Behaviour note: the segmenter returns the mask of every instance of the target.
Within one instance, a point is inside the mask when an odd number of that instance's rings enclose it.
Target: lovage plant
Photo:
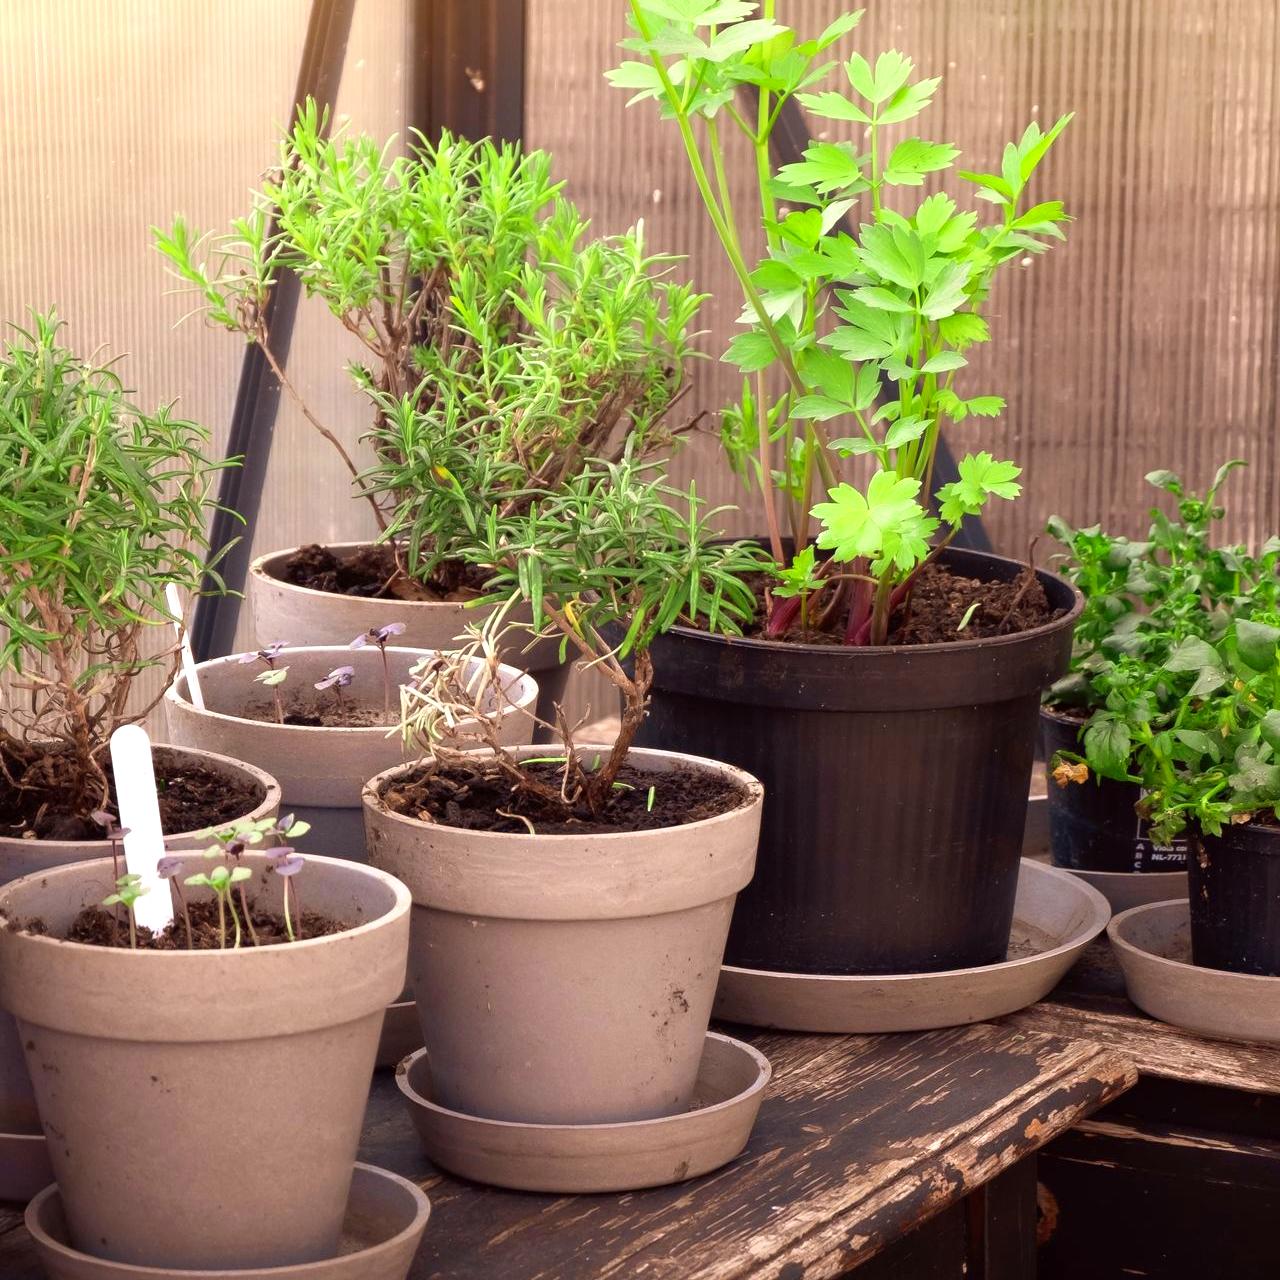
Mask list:
[[[1062,202],[1028,203],[1030,178],[1071,118],[1063,115],[1046,132],[1033,122],[1004,151],[999,173],[959,171],[996,215],[984,222],[942,191],[914,199],[928,177],[952,168],[959,150],[900,130],[929,107],[941,80],[917,76],[912,61],[896,50],[837,63],[828,52],[857,25],[861,12],[843,14],[814,39],[803,40],[776,19],[773,0],[629,0],[633,34],[622,46],[635,56],[608,74],[615,85],[633,92],[632,102],[651,98],[679,130],[695,185],[744,296],[743,327],[724,356],[744,373],[742,401],[724,416],[723,439],[734,468],[761,488],[773,558],[786,568],[785,535],[797,554],[775,591],[764,634],[776,637],[817,622],[853,644],[883,644],[921,566],[994,497],[1012,499],[1020,493],[1018,466],[981,450],[959,460],[959,479],[933,490],[934,463],[943,424],[999,415],[1005,401],[962,386],[968,351],[990,337],[983,311],[999,268],[1064,238]],[[855,140],[814,141],[798,162],[772,170],[769,147],[783,108],[793,98],[824,133],[834,125],[852,131]],[[754,157],[756,184],[750,211],[733,207],[724,158],[727,133],[744,135]],[[841,459],[866,455],[874,471],[864,487],[839,478]],[[821,564],[809,557],[813,517],[821,523],[816,546],[831,553]],[[828,423],[848,421],[854,429],[832,439]],[[861,220],[855,235],[842,226],[856,206]]]
[[[86,834],[102,825],[91,817],[111,808],[105,757],[114,729],[144,717],[157,700],[129,700],[138,674],[156,664],[173,673],[179,660],[176,644],[149,654],[145,636],[160,624],[171,623],[164,595],[168,584],[190,593],[201,587],[213,465],[203,455],[207,432],[163,408],[148,412],[135,403],[112,368],[81,359],[62,344],[56,315],[35,314],[29,329],[17,329],[0,354],[0,672],[10,677],[0,736],[0,831],[45,836],[60,818],[83,824]]]
[[[159,248],[209,319],[257,344],[310,423],[336,448],[401,569],[392,592],[406,598],[436,599],[479,586],[461,551],[469,534],[456,523],[458,493],[509,512],[523,509],[531,492],[570,481],[591,457],[619,457],[629,440],[637,451],[665,449],[687,424],[673,423],[686,389],[692,325],[702,299],[683,284],[665,279],[669,260],[647,254],[641,226],[619,237],[590,239],[580,211],[560,194],[545,153],[442,135],[437,143],[418,135],[404,156],[366,135],[330,139],[315,103],[308,103],[281,144],[279,165],[231,233],[207,243],[180,220],[157,236]],[[372,400],[372,465],[361,470],[334,434],[302,400],[276,357],[265,303],[273,281],[286,269],[363,345],[364,357],[352,373]]]
[[[644,716],[654,669],[649,649],[655,637],[678,622],[697,623],[716,633],[737,634],[754,613],[754,598],[743,577],[764,567],[756,547],[719,541],[710,523],[716,512],[703,510],[694,490],[679,494],[629,455],[617,463],[595,462],[561,489],[538,496],[525,514],[501,519],[495,511],[478,524],[474,555],[496,566],[490,588],[499,605],[473,643],[453,654],[434,655],[420,663],[413,680],[402,688],[402,730],[407,741],[446,759],[452,754],[444,744],[463,722],[478,724],[480,736],[518,788],[537,794],[552,805],[597,815],[606,812]],[[573,731],[562,712],[556,729],[565,748],[563,783],[549,787],[506,751],[498,733],[503,710],[511,704],[499,675],[499,637],[516,602],[529,604],[537,632],[561,637],[562,653],[571,652],[611,683],[622,703],[621,725],[607,758],[587,762],[574,750]]]

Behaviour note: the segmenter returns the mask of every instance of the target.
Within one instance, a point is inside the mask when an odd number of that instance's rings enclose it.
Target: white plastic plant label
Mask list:
[[[158,864],[165,855],[150,742],[146,733],[139,725],[127,725],[116,730],[111,736],[110,747],[120,825],[125,831],[123,842],[126,874],[138,877],[139,894],[133,904],[135,923],[157,932],[164,929],[174,918],[168,882],[158,875]]]

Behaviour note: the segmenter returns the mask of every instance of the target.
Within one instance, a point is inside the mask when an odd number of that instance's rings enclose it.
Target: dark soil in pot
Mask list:
[[[351,703],[339,705],[331,697],[322,699],[303,696],[285,700],[283,723],[290,726],[342,728],[394,727],[395,719],[389,720],[381,707],[355,705]],[[243,715],[245,719],[261,722],[278,723],[275,707],[269,703],[256,703],[246,706]]]
[[[1280,976],[1280,818],[1270,812],[1261,820],[1225,827],[1220,836],[1193,835],[1188,860],[1192,962],[1202,967],[1269,976]]]
[[[227,907],[225,945],[216,905],[211,902],[192,902],[187,909],[191,930],[189,939],[181,908],[173,923],[157,934],[145,927],[136,928],[136,949],[160,951],[219,950],[231,945],[234,927],[231,921],[233,914],[238,917],[242,931],[242,947],[286,945],[291,941],[283,914],[260,908],[256,901],[250,900],[248,918],[252,920],[256,943],[249,932],[244,911],[238,901]],[[90,945],[128,949],[132,947],[127,924],[99,906],[85,908],[75,919],[64,940]],[[344,922],[322,914],[304,911],[301,921],[293,920],[296,939],[304,939],[334,935],[352,927],[352,922]],[[18,927],[47,936],[47,929],[40,920],[21,922]]]
[[[1181,871],[1187,866],[1187,840],[1182,836],[1171,846],[1157,846],[1150,837],[1148,823],[1135,812],[1141,793],[1138,785],[1092,776],[1083,783],[1058,784],[1050,777],[1047,794],[1052,858],[1054,865],[1074,870],[1134,873]],[[1046,761],[1052,776],[1052,760],[1058,751],[1084,753],[1079,737],[1086,716],[1063,709],[1045,707],[1040,714]]]
[[[624,764],[607,809],[593,815],[587,808],[552,804],[537,795],[518,789],[511,776],[494,763],[438,766],[424,765],[396,779],[381,792],[382,803],[390,812],[467,830],[520,834],[561,835],[647,831],[684,825],[729,812],[748,802],[748,794],[729,777],[682,767],[656,776]],[[558,789],[563,769],[551,762],[529,765],[529,774]]]
[[[436,576],[425,586],[398,571],[392,550],[387,545],[369,545],[344,558],[340,558],[327,548],[316,543],[300,547],[285,563],[280,579],[292,585],[314,590],[363,598],[434,602],[472,599],[480,594],[487,576],[482,570],[457,562],[442,565]]]
[[[738,897],[726,955],[728,964],[769,971],[831,974],[925,972],[982,965],[1004,960],[1009,938],[1038,722],[1040,691],[1066,670],[1080,597],[1063,579],[1007,559],[953,548],[940,555],[937,601],[927,617],[953,619],[953,634],[973,602],[962,583],[988,584],[990,615],[981,599],[964,630],[946,643],[855,647],[715,637],[678,627],[654,641],[656,678],[640,744],[724,760],[758,777],[766,790],[756,877]],[[1022,631],[1010,630],[1024,604],[1044,623]],[[979,629],[1001,634],[970,633],[980,613]]]
[[[896,612],[890,626],[890,641],[894,646],[945,643],[1018,633],[1048,624],[1065,611],[1051,604],[1038,577],[1027,572],[1014,579],[985,580],[959,572],[943,562],[925,565],[916,579],[908,603]],[[843,645],[843,637],[836,631],[806,630],[796,627],[774,642]],[[766,578],[761,574],[753,583],[757,597],[757,620],[746,632],[751,638],[764,639]]]
[[[0,764],[17,785],[0,789],[0,837],[23,838],[33,832],[36,839],[79,840],[106,839],[106,831],[90,818],[76,812],[82,782],[65,752],[25,743],[20,757],[8,744],[0,743]],[[262,786],[175,756],[162,749],[156,753],[155,768],[162,829],[168,835],[221,826],[253,811],[266,798]],[[114,810],[114,783],[108,761],[106,771]]]

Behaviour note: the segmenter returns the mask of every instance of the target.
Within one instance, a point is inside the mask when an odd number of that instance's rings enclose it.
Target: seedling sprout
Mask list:
[[[380,651],[382,660],[384,677],[384,719],[391,724],[391,680],[386,649],[390,639],[405,632],[405,623],[393,622],[378,628],[373,628],[355,638],[350,645],[350,649],[360,649],[376,643]]]
[[[337,699],[339,710],[345,710],[345,704],[341,690],[350,685],[354,678],[354,668],[348,665],[335,668],[322,680],[314,683],[314,687],[318,690],[332,689]]]
[[[149,892],[148,888],[141,883],[141,876],[133,873],[126,873],[116,878],[116,891],[103,900],[102,905],[108,907],[124,906],[127,914],[131,949],[137,949],[137,934],[134,910],[137,900]]]

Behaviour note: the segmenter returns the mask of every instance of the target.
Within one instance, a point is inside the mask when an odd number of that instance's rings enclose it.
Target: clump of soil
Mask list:
[[[889,625],[889,644],[896,646],[945,643],[1019,633],[1050,623],[1062,613],[1050,605],[1038,576],[1026,572],[1011,581],[981,580],[958,574],[943,564],[931,563],[920,569],[906,603],[898,607]],[[843,631],[803,631],[795,625],[782,637],[767,637],[780,642],[843,645]],[[744,632],[754,638],[764,638],[765,611],[764,592],[773,579],[762,573],[748,580],[757,597],[756,619]]]
[[[481,594],[488,574],[462,562],[447,562],[426,585],[408,577],[397,568],[391,548],[385,545],[371,545],[361,548],[352,556],[341,559],[326,547],[311,543],[297,551],[284,563],[279,579],[292,585],[325,592],[364,598],[438,602],[472,599]]]
[[[143,951],[221,950],[222,942],[216,901],[201,901],[189,904],[188,912],[191,925],[191,944],[187,940],[186,924],[180,909],[171,924],[158,934],[143,926],[137,928],[137,948]],[[128,922],[122,908],[118,918],[105,908],[95,906],[86,908],[77,915],[66,936],[68,941],[103,947],[130,947]],[[288,932],[282,915],[260,909],[252,900],[249,913],[259,946],[289,944]],[[353,926],[321,914],[303,911],[300,928],[295,912],[294,923],[295,936],[306,939],[339,933]],[[249,949],[255,945],[247,927],[241,903],[233,899],[235,917],[239,919],[242,931],[241,946]],[[232,947],[234,939],[232,909],[228,908],[226,916],[226,946]],[[25,931],[48,934],[42,921],[24,924]]]
[[[17,785],[11,787],[0,773],[0,837],[80,841],[105,839],[106,831],[86,814],[77,811],[84,789],[73,759],[61,748],[26,743],[9,745],[0,740],[0,764]],[[261,785],[246,778],[233,777],[167,751],[156,752],[155,769],[162,831],[170,835],[226,825],[254,810],[266,796]],[[108,760],[105,765],[110,791],[110,810],[117,811],[114,782]]]
[[[900,610],[890,630],[890,643],[902,645],[941,643],[1014,634],[1051,623],[1062,612],[1051,607],[1038,577],[1031,571],[1009,581],[984,581],[959,575],[941,564],[926,565],[918,576],[906,609]],[[960,627],[967,614],[969,618],[962,631]]]
[[[393,720],[389,721],[381,705],[376,707],[359,705],[349,700],[341,706],[330,697],[324,699],[304,697],[296,697],[284,703],[284,724],[292,726],[346,728],[390,727],[394,724],[395,706],[392,711]],[[260,722],[278,722],[274,705],[270,702],[256,702],[244,708],[243,718]]]
[[[495,763],[422,765],[385,786],[380,797],[385,808],[402,815],[457,828],[498,833],[521,833],[554,834],[626,833],[673,827],[713,817],[740,807],[748,799],[745,789],[729,777],[682,767],[659,775],[624,766],[619,774],[613,799],[602,813],[593,816],[584,804],[576,808],[551,803],[522,789]],[[551,786],[559,788],[564,767],[554,764],[532,764],[526,772]]]

